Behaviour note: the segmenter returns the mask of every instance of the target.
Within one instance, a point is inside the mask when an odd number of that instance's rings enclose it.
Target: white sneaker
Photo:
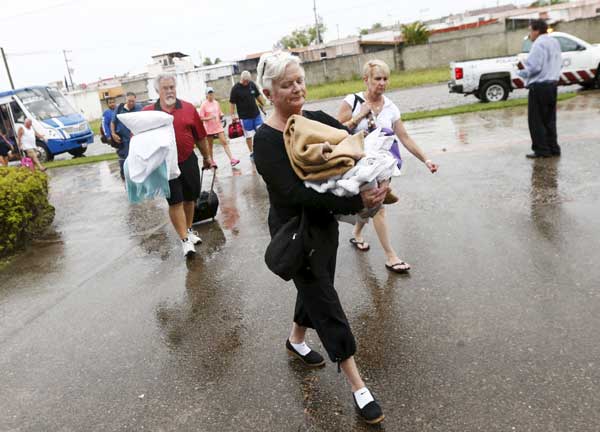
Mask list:
[[[199,237],[197,232],[192,230],[193,229],[188,229],[187,233],[188,235],[188,240],[194,245],[202,243],[202,239]]]
[[[182,248],[184,256],[185,257],[189,257],[195,254],[196,252],[194,245],[190,239],[189,240],[189,237],[187,241],[182,241]]]

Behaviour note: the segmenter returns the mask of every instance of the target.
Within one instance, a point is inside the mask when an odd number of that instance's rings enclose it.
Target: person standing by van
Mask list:
[[[41,164],[37,155],[36,137],[43,141],[46,141],[45,137],[41,136],[40,134],[36,133],[32,126],[32,119],[26,119],[23,125],[20,126],[17,133],[17,140],[20,151],[25,152],[26,155],[33,160],[35,164],[42,172],[46,171],[46,167]]]
[[[111,123],[114,118],[114,113],[116,105],[116,102],[114,98],[109,98],[107,101],[107,108],[103,113],[101,129],[101,138],[102,142],[113,146],[112,140]]]
[[[118,119],[118,114],[141,111],[142,107],[136,103],[136,94],[132,92],[128,92],[126,95],[126,102],[120,104],[115,110],[113,118],[111,122],[111,134],[114,142],[118,144],[117,153],[119,160],[121,178],[124,179],[124,163],[129,151],[129,145],[132,134],[130,130]]]

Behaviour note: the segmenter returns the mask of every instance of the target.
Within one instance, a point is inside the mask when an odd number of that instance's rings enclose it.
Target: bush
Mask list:
[[[32,172],[26,168],[0,167],[0,257],[8,255],[24,245],[25,241],[32,235],[40,233],[52,223],[54,216],[54,207],[48,203],[48,176],[40,171]]]

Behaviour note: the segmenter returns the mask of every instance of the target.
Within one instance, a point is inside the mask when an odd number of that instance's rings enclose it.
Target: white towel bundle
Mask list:
[[[309,187],[321,193],[330,192],[338,196],[351,196],[356,195],[361,191],[361,186],[390,179],[392,177],[400,175],[400,171],[397,167],[397,162],[390,152],[395,136],[386,136],[381,133],[381,129],[378,128],[367,136],[364,141],[365,151],[365,156],[356,163],[356,165],[346,172],[343,176],[331,178],[323,182],[313,182],[305,181],[305,186]]]
[[[139,112],[119,114],[118,119],[134,133],[130,143],[129,154],[125,162],[127,166],[130,180],[136,183],[142,183],[166,160],[168,180],[179,177],[180,173],[178,165],[177,149],[173,124],[173,116],[161,111],[141,111]]]

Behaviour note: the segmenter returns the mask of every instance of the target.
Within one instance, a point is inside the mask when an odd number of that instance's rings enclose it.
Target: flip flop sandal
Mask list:
[[[351,238],[349,241],[356,249],[362,252],[365,252],[369,250],[370,248],[371,247],[363,241],[359,241],[354,238]]]
[[[401,262],[394,263],[393,265],[389,265],[385,264],[386,269],[387,269],[392,272],[402,274],[408,273],[411,268],[408,264],[403,261],[399,261]],[[409,267],[402,268],[398,268],[401,266],[407,266]]]

